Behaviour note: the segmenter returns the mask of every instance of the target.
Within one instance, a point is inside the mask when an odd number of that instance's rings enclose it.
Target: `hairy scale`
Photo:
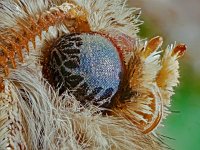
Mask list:
[[[4,68],[5,75],[2,75],[0,79],[0,89],[3,90],[5,85],[3,83],[4,77],[9,75],[9,69],[11,66],[16,69],[17,65],[16,60],[17,55],[19,59],[23,63],[23,49],[29,52],[29,44],[30,40],[33,44],[34,49],[36,46],[35,38],[38,36],[42,39],[42,31],[48,32],[48,28],[51,26],[55,26],[64,23],[70,32],[86,32],[90,31],[89,25],[86,18],[87,14],[83,9],[78,7],[73,4],[64,3],[60,6],[51,7],[50,10],[37,14],[33,17],[29,15],[25,18],[21,19],[19,18],[17,22],[18,29],[7,29],[0,34],[0,40],[1,38],[0,47],[1,50],[0,55],[0,65],[1,69]],[[134,111],[136,113],[135,117],[131,112],[127,111],[127,113],[123,112],[128,119],[130,120],[144,132],[142,133],[148,133],[152,131],[157,127],[160,122],[162,118],[162,110],[158,109],[154,109],[158,106],[159,108],[161,107],[160,102],[153,99],[150,104],[146,104],[151,110],[151,115],[144,113],[142,109],[141,112]],[[64,90],[68,88],[80,88],[81,90],[77,95],[82,92],[84,96],[88,96],[88,89],[89,87],[87,83],[81,81],[84,81],[84,77],[79,75],[79,76],[70,77],[72,72],[62,71],[63,66],[66,70],[66,68],[75,67],[79,65],[79,55],[78,49],[70,50],[73,54],[73,59],[72,56],[66,66],[61,65],[58,69],[58,63],[61,62],[65,62],[67,58],[59,60],[55,60],[52,65],[57,65],[53,68],[57,70],[62,80],[61,85],[66,77],[74,82],[66,83],[65,88],[60,90]],[[147,47],[143,55],[144,59],[160,46],[162,42],[160,38],[156,38],[158,39],[153,39]],[[180,44],[175,47],[172,51],[173,51],[172,55],[182,56],[186,49],[185,45]],[[159,72],[157,82],[159,87],[165,88],[166,84],[164,84],[162,75],[167,73],[164,71]],[[94,87],[94,89],[90,98],[94,98],[100,89],[99,87]],[[143,119],[147,120],[147,124],[137,119],[136,115],[137,116],[139,116]],[[51,52],[51,53],[54,53],[56,57],[62,54],[57,50]],[[74,86],[77,80],[77,84],[84,83],[79,86]],[[108,94],[107,98],[113,94]],[[78,43],[79,39],[76,39],[77,44]],[[121,109],[120,107],[116,106],[117,108]],[[54,75],[56,77],[56,71]],[[88,97],[82,97],[85,99]],[[80,45],[82,44],[80,41]],[[69,51],[66,53],[70,53]],[[124,42],[120,43],[123,44]]]
[[[84,10],[73,4],[65,3],[64,3],[60,6],[51,7],[49,11],[42,12],[42,14],[37,14],[35,19],[31,15],[26,18],[26,22],[19,18],[17,24],[19,28],[18,30],[13,28],[13,29],[10,28],[5,31],[1,33],[0,34],[0,40],[1,38],[0,47],[1,51],[0,56],[0,68],[4,68],[5,76],[9,76],[9,68],[12,64],[13,69],[17,67],[16,62],[16,55],[22,63],[23,61],[23,49],[25,49],[28,53],[29,51],[29,42],[33,42],[33,47],[36,48],[36,44],[35,40],[36,36],[40,37],[41,40],[42,36],[42,32],[44,31],[48,32],[48,27],[53,26],[60,24],[64,22],[68,22],[66,25],[71,32],[89,31],[89,26],[86,19]],[[1,83],[0,84],[0,90],[2,91],[4,88],[3,79],[4,75],[3,74],[0,78]]]

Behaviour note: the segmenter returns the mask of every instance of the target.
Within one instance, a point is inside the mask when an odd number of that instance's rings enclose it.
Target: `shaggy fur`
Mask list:
[[[146,149],[153,150],[166,148],[153,129],[146,135],[133,121],[142,121],[147,122],[147,127],[153,125],[137,111],[153,116],[163,110],[161,119],[165,118],[168,114],[165,106],[170,106],[170,98],[173,93],[173,87],[177,85],[179,76],[178,71],[178,63],[179,51],[176,51],[176,46],[169,47],[165,50],[162,59],[160,47],[162,43],[161,38],[156,48],[148,48],[150,42],[140,41],[136,35],[139,30],[138,27],[141,23],[138,19],[138,9],[134,8],[128,8],[123,0],[70,0],[66,2],[66,0],[0,0],[0,27],[1,37],[8,36],[12,37],[12,32],[7,30],[11,28],[18,33],[26,33],[26,39],[30,38],[23,48],[23,62],[16,61],[17,69],[10,69],[9,75],[5,77],[3,67],[0,74],[3,77],[5,89],[0,93],[0,149],[25,149],[32,150],[41,149],[45,150],[50,149],[54,150],[59,149],[100,149],[129,149],[141,150]],[[51,26],[37,34],[28,36],[29,24],[35,25],[39,16],[51,14],[56,11],[64,12],[65,15],[69,13],[75,16],[75,20],[84,23],[85,27],[91,31],[98,32],[109,33],[116,31],[124,34],[134,39],[132,50],[124,55],[126,61],[128,85],[124,84],[125,90],[131,90],[135,92],[134,96],[127,100],[122,97],[116,100],[111,109],[112,115],[106,115],[102,114],[102,108],[90,105],[86,108],[80,105],[77,99],[67,91],[63,95],[59,96],[57,91],[51,87],[51,86],[43,76],[41,61],[44,59],[44,50],[48,49],[52,41],[58,38],[63,33],[68,33],[72,32],[70,24],[76,25],[70,15],[68,20],[60,21],[57,25],[55,20]],[[159,105],[157,109],[153,112],[150,106],[152,101]],[[42,29],[41,25],[45,26],[45,22],[38,24],[38,29]],[[78,16],[83,16],[83,20],[76,20]],[[34,20],[30,24],[30,16]],[[69,9],[73,7],[76,12]],[[25,52],[26,47],[29,53]],[[81,27],[77,24],[77,28]],[[1,44],[5,44],[2,40]],[[129,116],[133,116],[130,120]],[[122,103],[124,107],[121,107]]]

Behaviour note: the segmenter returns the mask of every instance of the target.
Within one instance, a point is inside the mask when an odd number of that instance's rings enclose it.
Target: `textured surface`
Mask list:
[[[97,101],[101,93],[85,96],[84,93],[90,93],[97,87],[89,84],[93,76],[88,77],[84,74],[85,87],[77,86],[68,90],[60,95],[61,89],[52,87],[46,80],[49,74],[49,69],[50,65],[46,61],[50,56],[49,50],[54,51],[55,47],[51,47],[53,42],[59,40],[60,36],[64,33],[78,32],[85,27],[82,23],[85,17],[89,24],[91,41],[98,41],[101,36],[96,38],[91,32],[106,33],[113,34],[113,30],[124,34],[132,38],[137,38],[136,34],[138,31],[138,13],[135,8],[128,8],[123,0],[72,0],[72,3],[76,3],[79,7],[75,10],[67,11],[70,4],[63,0],[16,0],[12,1],[0,0],[0,28],[1,34],[15,41],[6,43],[2,42],[2,46],[9,46],[14,43],[20,44],[23,48],[27,46],[29,50],[29,57],[23,50],[24,62],[23,64],[17,61],[17,68],[10,70],[9,76],[5,80],[5,92],[0,93],[6,96],[0,98],[0,139],[4,139],[0,143],[0,149],[15,149],[14,146],[20,144],[20,149],[36,149],[47,150],[66,149],[79,150],[83,149],[100,150],[116,149],[131,150],[129,149],[140,150],[146,149],[159,150],[165,148],[163,137],[153,131],[159,125],[153,119],[167,116],[167,112],[163,111],[163,116],[157,114],[154,108],[163,97],[162,102],[170,102],[169,95],[173,94],[173,87],[177,85],[179,76],[178,71],[178,63],[177,58],[179,55],[175,47],[169,47],[165,50],[158,49],[158,51],[150,46],[138,41],[131,50],[129,59],[125,59],[123,77],[127,79],[122,82],[122,89],[132,96],[123,95],[119,91],[120,96],[116,104],[112,103],[111,114],[102,115],[102,108],[89,104],[84,108],[77,100],[84,95],[86,100],[93,96],[92,102]],[[81,69],[86,68],[88,71],[91,67],[90,63],[81,68],[81,60],[85,58],[75,53],[63,55],[73,61],[72,66],[78,64],[78,67],[72,67],[70,73],[79,73]],[[143,134],[136,124],[136,121],[151,123],[150,133]],[[67,59],[60,58],[50,63],[59,68],[59,74],[62,70],[59,61],[62,62]],[[84,52],[84,38],[79,35],[74,35],[74,37],[81,37],[79,50]],[[78,92],[78,99],[68,92],[73,92],[75,94],[78,87],[83,93]],[[114,42],[117,46],[128,42],[119,42],[119,38],[114,38]],[[116,54],[116,49],[110,48],[101,48],[102,52],[111,50]],[[57,48],[55,55],[52,53],[52,57],[61,56]],[[26,39],[26,43],[18,43],[19,38]],[[63,73],[57,75],[57,79],[63,80]],[[108,39],[101,37],[105,40],[104,45],[110,45]],[[118,64],[118,59],[111,58],[114,64]],[[101,90],[104,91],[109,88],[116,90],[116,86],[110,87]],[[112,83],[111,78],[107,78],[109,83]],[[112,85],[118,85],[119,81],[113,80],[118,82]],[[105,73],[104,70],[98,74]],[[40,32],[42,37],[39,40]],[[82,13],[84,17],[79,17]],[[95,79],[98,79],[95,74],[94,75]],[[73,40],[77,43],[78,39]],[[63,13],[66,12],[66,18]],[[112,99],[118,98],[118,95]],[[100,44],[96,44],[97,48]],[[76,80],[72,80],[74,84]]]
[[[68,34],[64,35],[55,43],[52,51],[51,52],[50,60],[51,72],[53,76],[54,83],[55,88],[60,88],[60,93],[62,93],[66,90],[69,89],[78,99],[84,103],[85,100],[96,100],[97,104],[100,105],[105,104],[103,103],[109,104],[110,98],[115,94],[118,89],[122,67],[119,55],[116,48],[114,46],[108,39],[96,33],[87,34],[83,33],[81,34]]]

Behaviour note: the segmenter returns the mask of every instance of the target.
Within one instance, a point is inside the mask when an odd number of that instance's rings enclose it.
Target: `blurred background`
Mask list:
[[[171,108],[172,114],[164,122],[165,127],[161,129],[161,134],[170,138],[164,138],[166,143],[168,144],[171,149],[180,150],[200,150],[200,0],[134,0],[129,0],[130,5],[136,7],[141,8],[142,12],[141,18],[144,22],[144,24],[140,26],[141,30],[139,36],[150,39],[152,37],[159,35],[164,37],[164,46],[168,44],[172,44],[176,41],[178,43],[186,43],[188,48],[185,56],[181,59],[180,64],[180,75],[181,73],[180,84],[176,89],[175,94],[172,98],[172,104]]]

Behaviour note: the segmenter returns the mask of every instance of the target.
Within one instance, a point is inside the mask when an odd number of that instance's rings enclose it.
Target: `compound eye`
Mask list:
[[[111,98],[115,95],[119,87],[120,81],[120,76],[122,73],[122,62],[117,49],[109,39],[102,35],[97,33],[74,33],[72,34],[65,34],[61,37],[53,44],[48,56],[47,63],[48,64],[46,68],[44,66],[44,69],[48,68],[50,74],[48,78],[53,87],[59,91],[60,95],[67,90],[71,92],[76,98],[84,104],[90,101],[95,104],[101,106],[108,107],[111,102]]]

